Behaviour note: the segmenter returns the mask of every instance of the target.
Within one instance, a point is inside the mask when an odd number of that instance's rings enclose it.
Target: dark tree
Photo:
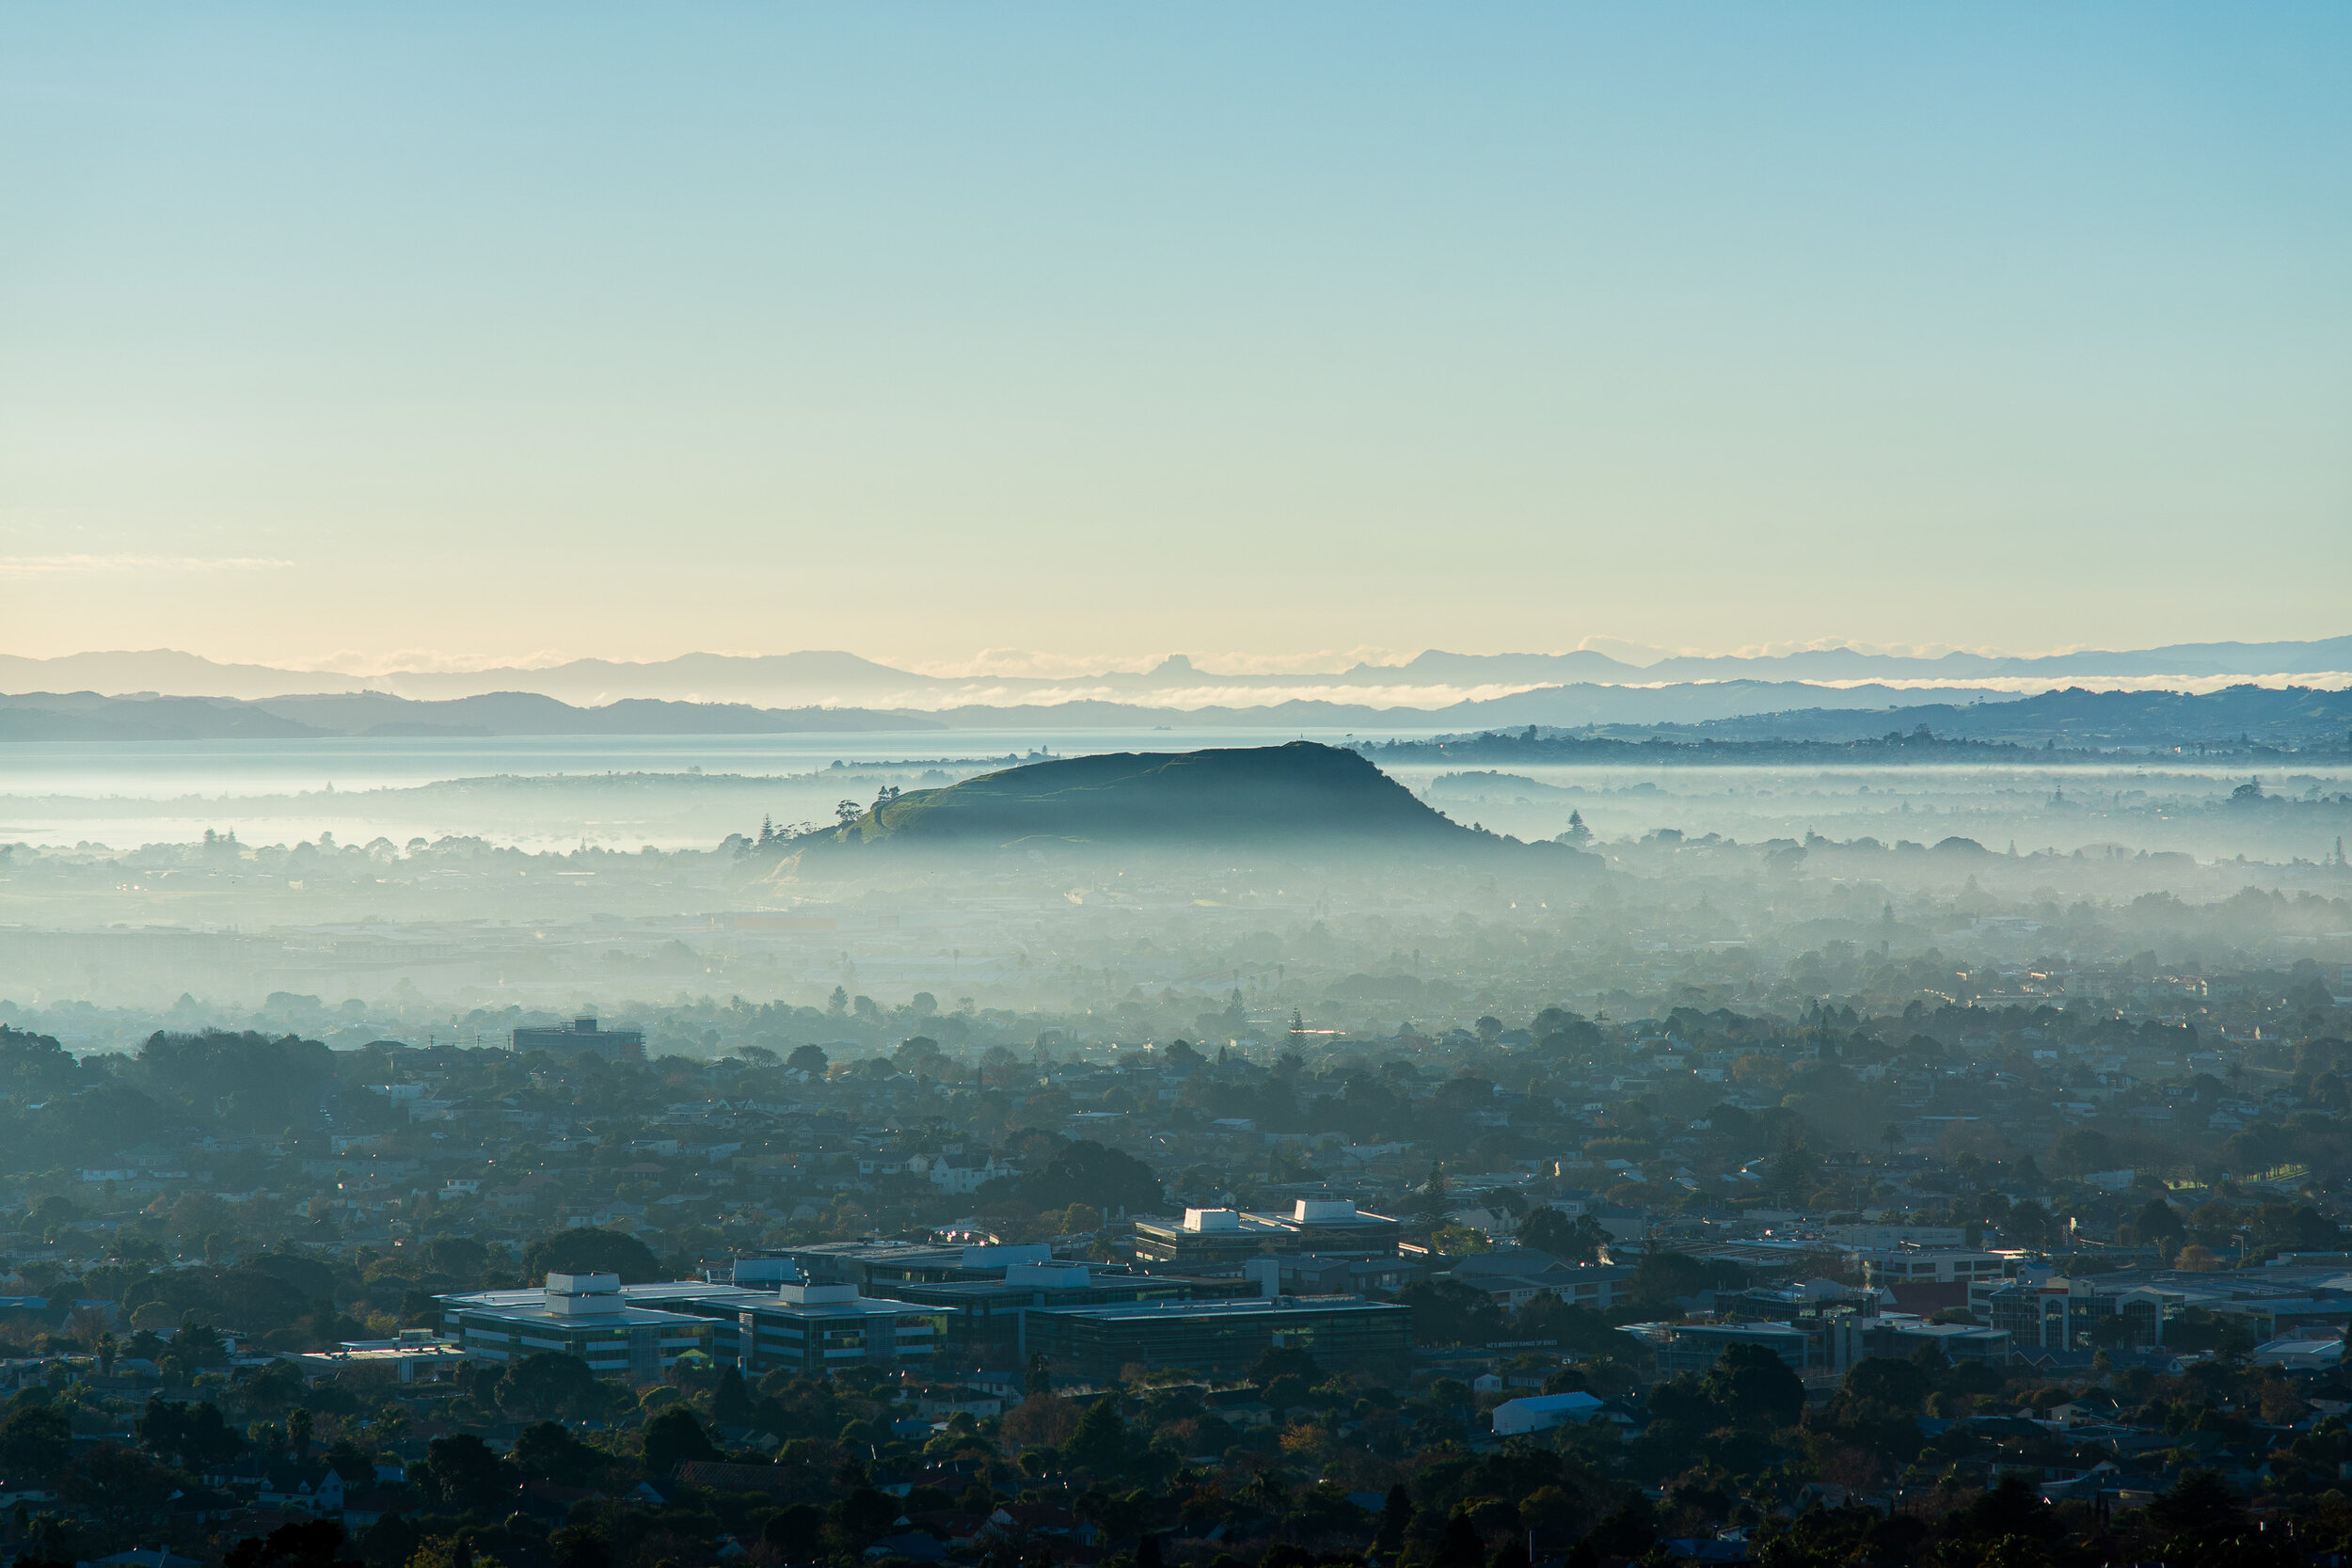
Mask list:
[[[45,1480],[53,1478],[72,1457],[71,1424],[63,1414],[44,1406],[33,1405],[16,1412],[0,1424],[0,1470],[8,1476]]]
[[[787,1562],[806,1561],[817,1557],[822,1549],[825,1517],[821,1510],[808,1503],[796,1503],[787,1507],[767,1520],[761,1530],[762,1541]]]
[[[1402,1482],[1392,1483],[1387,1494],[1375,1541],[1375,1549],[1392,1553],[1401,1547],[1415,1514],[1406,1489]]]
[[[1570,1261],[1590,1262],[1596,1259],[1599,1250],[1613,1239],[1589,1214],[1571,1218],[1556,1209],[1548,1206],[1535,1209],[1520,1224],[1517,1235],[1520,1244]]]
[[[1105,1395],[1089,1406],[1069,1441],[1063,1446],[1062,1454],[1069,1462],[1102,1477],[1115,1473],[1125,1461],[1128,1444],[1126,1427],[1118,1413],[1116,1399]]]
[[[459,1511],[500,1509],[510,1501],[519,1480],[516,1470],[475,1435],[465,1433],[434,1439],[428,1444],[426,1465],[431,1483],[446,1505]]]
[[[1733,1422],[1776,1429],[1793,1424],[1804,1412],[1805,1395],[1802,1380],[1772,1351],[1759,1346],[1737,1344],[1727,1347],[1705,1381],[1708,1391]]]
[[[576,1526],[558,1529],[550,1536],[548,1544],[554,1568],[612,1568],[612,1544],[598,1529]]]
[[[712,1418],[715,1425],[723,1428],[751,1426],[756,1420],[757,1409],[739,1373],[730,1366],[721,1371],[712,1388]]]
[[[2149,1520],[2171,1534],[2203,1542],[2218,1541],[2247,1528],[2249,1517],[2243,1502],[2228,1489],[2217,1472],[2210,1469],[2194,1469],[2185,1472],[2173,1488],[2148,1507]]]
[[[644,1243],[625,1233],[592,1227],[559,1231],[532,1243],[523,1259],[523,1274],[527,1279],[538,1279],[548,1273],[612,1273],[625,1284],[651,1282],[662,1277],[658,1258]]]
[[[1500,1337],[1502,1325],[1500,1311],[1485,1293],[1452,1280],[1423,1280],[1406,1287],[1398,1295],[1397,1302],[1413,1309],[1413,1341],[1427,1345],[1484,1344]]]
[[[850,1540],[862,1546],[887,1529],[898,1515],[899,1508],[896,1499],[867,1484],[851,1489],[833,1506],[832,1519]]]
[[[1108,1214],[1120,1210],[1149,1212],[1159,1209],[1164,1201],[1161,1181],[1146,1164],[1129,1155],[1087,1139],[1062,1147],[1041,1171],[1021,1180],[1020,1191],[1023,1200],[1040,1209],[1063,1208],[1082,1201]]]
[[[1483,1541],[1467,1506],[1457,1506],[1449,1518],[1431,1561],[1432,1568],[1486,1568],[1486,1555]]]
[[[332,1518],[288,1523],[271,1530],[266,1537],[244,1537],[224,1553],[223,1568],[358,1568],[358,1563],[344,1552],[345,1533],[342,1525]]]
[[[509,1363],[494,1386],[494,1398],[501,1410],[520,1419],[543,1419],[593,1410],[602,1402],[603,1389],[596,1374],[581,1358],[563,1353],[537,1353]]]
[[[1603,1556],[1636,1558],[1643,1556],[1658,1539],[1656,1514],[1646,1498],[1637,1497],[1601,1520],[1580,1546]]]
[[[555,1421],[542,1420],[526,1427],[516,1437],[513,1461],[531,1479],[578,1485],[605,1467],[612,1456],[581,1440]]]
[[[143,1523],[164,1508],[175,1492],[171,1473],[136,1449],[103,1441],[77,1456],[59,1475],[58,1493],[67,1502],[115,1528],[128,1528]]]
[[[683,1463],[723,1459],[723,1455],[710,1441],[693,1413],[682,1406],[675,1405],[657,1414],[645,1423],[644,1434],[644,1461],[647,1475],[657,1480],[672,1476]]]

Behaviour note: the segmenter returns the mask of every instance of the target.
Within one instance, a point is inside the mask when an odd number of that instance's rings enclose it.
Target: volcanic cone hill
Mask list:
[[[1057,760],[1019,767],[881,802],[853,822],[800,841],[810,846],[934,845],[967,848],[1049,844],[1170,847],[1236,844],[1317,844],[1419,849],[1469,847],[1486,837],[1454,823],[1352,751],[1302,741],[1276,747],[1210,750],[1178,753],[1115,753]]]

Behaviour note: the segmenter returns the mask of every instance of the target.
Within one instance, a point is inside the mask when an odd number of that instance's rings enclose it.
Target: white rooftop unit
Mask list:
[[[859,1298],[855,1285],[845,1284],[784,1284],[778,1292],[785,1304],[811,1306],[855,1303]]]
[[[1241,1215],[1239,1211],[1232,1209],[1199,1209],[1187,1208],[1182,1228],[1194,1232],[1235,1232],[1241,1230]]]
[[[550,1273],[546,1277],[544,1291],[547,1311],[565,1315],[586,1315],[617,1313],[625,1309],[618,1275],[608,1273]]]

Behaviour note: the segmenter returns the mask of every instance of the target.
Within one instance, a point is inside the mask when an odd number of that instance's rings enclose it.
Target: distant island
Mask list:
[[[1174,753],[1109,753],[1041,762],[990,773],[946,787],[909,791],[850,815],[846,803],[840,824],[785,842],[785,847],[823,851],[881,846],[969,848],[1114,845],[1162,847],[1294,842],[1413,848],[1463,848],[1508,842],[1454,822],[1420,800],[1355,751],[1298,741],[1273,747],[1206,750]]]

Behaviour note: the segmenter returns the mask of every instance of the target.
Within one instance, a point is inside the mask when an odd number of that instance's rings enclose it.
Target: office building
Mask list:
[[[885,1283],[875,1286],[878,1293],[946,1313],[946,1353],[953,1365],[1012,1370],[1025,1365],[1028,1354],[1024,1322],[1032,1309],[1156,1302],[1197,1302],[1262,1296],[1261,1281],[1241,1275],[1212,1277],[1143,1274],[1118,1268],[1097,1270],[1078,1262],[1012,1264],[996,1278],[954,1280],[932,1283]]]
[[[789,1283],[739,1311],[739,1366],[748,1379],[779,1370],[820,1376],[850,1366],[870,1365],[891,1370],[929,1370],[946,1340],[946,1314],[904,1301],[864,1296],[848,1284]]]
[[[1351,1199],[1299,1199],[1288,1214],[1221,1209],[1187,1209],[1181,1222],[1146,1218],[1135,1221],[1136,1254],[1139,1261],[1170,1263],[1183,1267],[1211,1267],[1238,1263],[1264,1254],[1343,1253],[1394,1257],[1402,1228],[1399,1220],[1359,1211]]]
[[[596,1372],[639,1384],[654,1382],[684,1354],[711,1354],[715,1324],[707,1318],[653,1307],[630,1298],[615,1275],[550,1273],[542,1290],[496,1291],[441,1297],[445,1329],[470,1359],[501,1364],[546,1352],[580,1356]],[[647,1287],[631,1287],[627,1291],[645,1292]]]
[[[604,1029],[596,1017],[579,1017],[568,1023],[539,1027],[518,1027],[512,1032],[512,1048],[518,1053],[543,1050],[566,1057],[587,1050],[612,1061],[642,1062],[644,1058],[643,1031],[632,1028]]]

